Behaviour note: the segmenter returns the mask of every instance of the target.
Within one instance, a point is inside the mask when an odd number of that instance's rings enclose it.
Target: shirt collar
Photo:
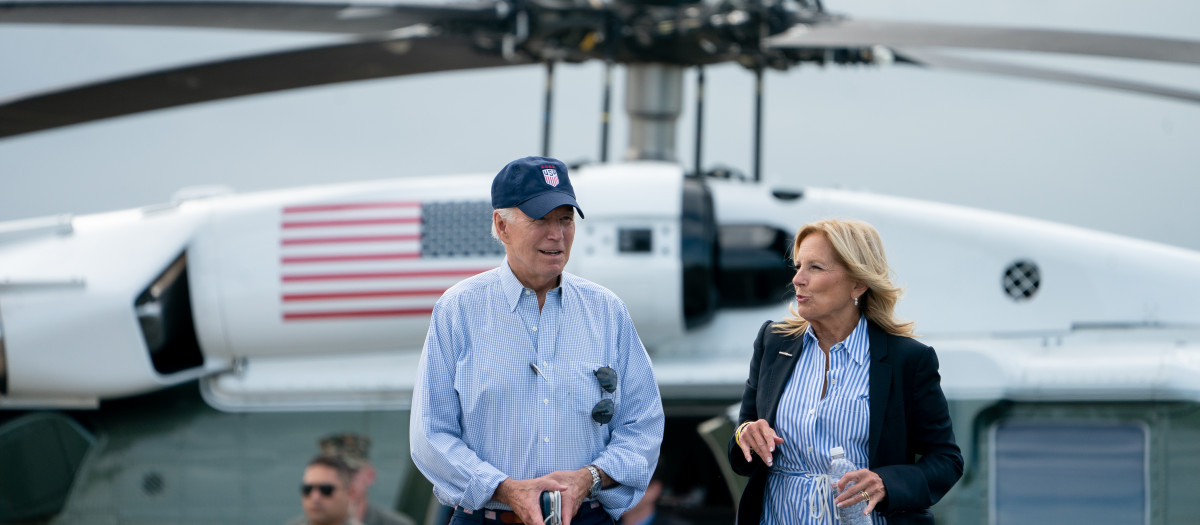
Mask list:
[[[503,265],[500,268],[500,279],[502,292],[509,305],[509,311],[515,311],[522,295],[526,289],[512,271],[506,258]],[[559,279],[559,286],[548,291],[547,296],[548,301],[557,301],[561,306],[562,295],[561,291],[567,281],[567,274],[564,272]]]
[[[845,340],[840,342],[847,351],[854,362],[859,365],[864,365],[868,363],[870,359],[869,349],[868,324],[865,316],[860,315],[858,323],[853,331],[849,334]],[[817,338],[810,323],[803,336],[807,345],[811,344],[815,347],[818,342]]]
[[[506,258],[500,269],[500,280],[502,292],[505,298],[508,301],[509,311],[515,311],[521,295],[525,289],[512,271]]]

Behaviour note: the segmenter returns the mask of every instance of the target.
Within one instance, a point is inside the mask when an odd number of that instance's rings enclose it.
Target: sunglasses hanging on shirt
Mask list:
[[[591,412],[592,419],[601,425],[609,423],[613,418],[615,411],[615,404],[612,399],[602,398],[594,407]],[[593,372],[597,379],[603,392],[611,394],[615,392],[617,385],[617,373],[612,368],[605,366]]]

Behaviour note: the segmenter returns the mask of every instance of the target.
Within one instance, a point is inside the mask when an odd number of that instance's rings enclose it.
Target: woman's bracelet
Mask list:
[[[753,421],[747,421],[738,426],[735,432],[735,441],[738,446],[741,446],[740,439],[740,435],[746,426]]]

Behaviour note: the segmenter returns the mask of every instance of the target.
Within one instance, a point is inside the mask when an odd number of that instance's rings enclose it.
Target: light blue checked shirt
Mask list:
[[[610,290],[568,273],[563,273],[560,286],[548,292],[544,306],[539,313],[536,294],[522,286],[506,262],[498,268],[467,279],[448,289],[435,305],[414,388],[410,427],[410,444],[413,461],[434,486],[434,493],[443,504],[471,509],[508,509],[491,496],[505,478],[523,480],[594,464],[620,484],[601,491],[599,501],[614,520],[637,503],[643,495],[656,465],[663,434],[664,414],[651,363],[624,304]],[[602,396],[615,401],[615,416],[604,426],[594,421],[590,413]],[[618,373],[618,387],[613,395],[603,391],[593,371],[608,365]]]
[[[764,495],[761,525],[826,525],[835,523],[834,495],[827,485],[829,480],[817,476],[828,474],[831,461],[830,450],[835,446],[842,446],[848,460],[859,468],[868,467],[869,421],[869,386],[870,356],[867,320],[861,316],[857,326],[845,340],[832,345],[829,352],[830,368],[825,372],[825,357],[818,345],[818,340],[810,325],[804,334],[802,352],[780,400],[776,420],[776,431],[785,441],[776,448],[774,463]],[[871,512],[873,525],[886,525],[886,520],[878,512]],[[822,398],[822,386],[827,384],[827,391]]]

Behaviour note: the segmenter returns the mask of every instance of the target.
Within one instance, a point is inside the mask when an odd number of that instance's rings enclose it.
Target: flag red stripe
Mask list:
[[[405,235],[356,236],[338,237],[291,238],[281,240],[281,245],[298,245],[321,244],[344,243],[377,242],[417,241],[422,239],[421,234],[407,234]]]
[[[439,296],[445,292],[446,288],[439,288],[435,289],[413,290],[393,290],[349,292],[305,293],[295,293],[285,294],[281,297],[284,302],[299,301],[328,300],[374,298],[425,296]]]
[[[306,213],[347,210],[368,209],[385,209],[421,207],[421,202],[378,202],[376,203],[358,203],[315,205],[310,205],[288,206],[283,209],[283,213]]]
[[[403,217],[401,218],[383,218],[361,219],[328,220],[320,221],[301,221],[283,222],[281,227],[285,229],[296,228],[329,227],[375,225],[398,224],[419,224],[422,218],[416,217]]]
[[[400,272],[381,272],[359,273],[283,275],[281,281],[286,282],[334,280],[381,279],[427,277],[462,277],[474,275],[489,270],[484,269],[433,270]]]
[[[315,312],[291,313],[284,313],[284,320],[322,319],[339,318],[365,318],[420,315],[429,315],[433,311],[432,307],[421,308],[378,310]]]
[[[311,263],[328,262],[351,261],[363,261],[386,260],[409,259],[420,258],[420,252],[406,252],[404,253],[368,254],[346,255],[308,256],[289,256],[281,258],[281,263],[285,264],[298,263]]]

